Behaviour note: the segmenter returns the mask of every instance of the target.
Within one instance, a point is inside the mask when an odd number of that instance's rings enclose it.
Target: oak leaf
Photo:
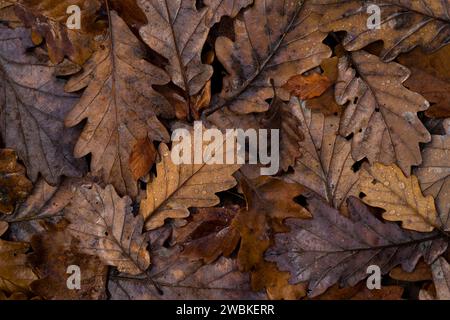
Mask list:
[[[30,292],[30,284],[38,278],[27,263],[27,253],[30,248],[29,244],[22,242],[13,242],[2,240],[0,238],[0,292],[3,291],[7,293],[12,293],[21,292],[25,293]],[[4,235],[0,232],[0,236]]]
[[[449,158],[450,146],[450,132],[445,135],[433,135],[431,143],[427,144],[423,150],[422,154],[424,161],[414,172],[419,180],[420,186],[425,196],[431,196],[434,198],[438,214],[438,224],[444,231],[450,231],[450,162]]]
[[[207,113],[209,114],[225,106],[238,113],[265,112],[270,107],[266,100],[274,97],[272,81],[277,89],[279,97],[285,100],[289,100],[289,93],[280,89],[292,76],[299,75],[319,65],[323,59],[328,58],[331,54],[330,49],[321,42],[327,35],[318,30],[320,17],[299,1],[255,0],[253,5],[244,11],[242,15],[235,20],[234,26],[236,38],[234,42],[230,39],[225,37],[219,37],[216,42],[215,47],[218,59],[225,68],[228,74],[224,80],[222,93],[213,100],[212,107]]]
[[[306,100],[321,96],[332,84],[331,80],[327,77],[321,74],[315,72],[308,75],[296,75],[290,78],[287,83],[283,85],[283,89],[289,91],[291,95],[294,95],[302,100]]]
[[[15,11],[19,18],[24,22],[25,26],[30,28],[42,37],[42,38],[36,37],[35,44],[39,45],[43,38],[47,46],[50,60],[55,63],[61,62],[66,56],[76,63],[82,65],[92,54],[95,50],[96,43],[95,37],[102,34],[105,29],[105,21],[97,20],[97,12],[100,10],[101,2],[97,0],[57,0],[17,0]],[[68,28],[67,23],[70,15],[66,11],[71,5],[75,5],[79,7],[81,11],[80,20],[80,29],[74,29]]]
[[[237,16],[241,9],[246,7],[253,3],[253,0],[205,0],[204,3],[209,9],[207,23],[210,27],[214,24],[220,21],[223,16],[227,16],[233,18]]]
[[[293,98],[291,102],[299,111],[299,116],[300,120],[299,127],[304,137],[299,143],[302,156],[299,158],[294,166],[294,171],[285,175],[286,181],[293,181],[302,185],[312,190],[328,202],[332,206],[339,209],[345,207],[345,200],[351,195],[358,195],[358,189],[357,182],[359,178],[359,172],[354,172],[353,167],[355,163],[351,155],[351,143],[344,138],[338,135],[339,125],[339,117],[335,116],[325,116],[320,113],[315,113],[308,109],[297,98]]]
[[[352,155],[354,159],[359,161],[366,157],[371,163],[378,162],[388,165],[395,163],[408,175],[411,166],[420,164],[422,160],[418,143],[430,142],[430,135],[415,113],[428,109],[429,103],[421,96],[405,88],[402,84],[410,75],[409,71],[404,67],[396,63],[385,64],[375,56],[362,51],[356,51],[340,59],[338,67],[339,71],[338,81],[335,88],[336,101],[341,105],[347,104],[341,119],[339,133],[346,138],[352,134]]]
[[[111,22],[108,35],[101,47],[86,64],[83,71],[70,79],[66,86],[66,91],[73,92],[87,87],[81,99],[66,118],[66,125],[75,126],[87,118],[87,123],[76,145],[74,153],[77,158],[92,153],[91,170],[93,175],[101,177],[105,183],[113,184],[119,194],[135,197],[138,191],[136,177],[143,172],[141,167],[146,168],[148,157],[138,157],[138,161],[145,162],[137,166],[139,170],[132,172],[137,163],[130,164],[130,157],[134,150],[136,145],[143,141],[147,142],[140,145],[140,152],[145,155],[152,152],[150,144],[146,139],[168,141],[169,137],[167,131],[157,118],[160,109],[169,108],[168,102],[150,86],[154,84],[164,85],[170,80],[165,72],[144,60],[145,52],[139,41],[128,28],[124,22],[114,11],[109,11]]]
[[[287,233],[275,235],[275,244],[266,254],[267,260],[276,262],[280,269],[291,273],[291,283],[309,282],[309,292],[308,296],[313,297],[322,294],[330,287],[338,282],[342,286],[353,286],[367,276],[366,270],[369,265],[379,265],[383,275],[400,264],[405,271],[412,271],[420,257],[424,257],[425,261],[430,264],[447,249],[447,243],[437,234],[426,234],[404,230],[392,223],[385,223],[377,219],[359,199],[352,197],[348,199],[349,213],[349,218],[345,217],[338,211],[330,207],[317,198],[311,197],[308,200],[308,208],[314,219],[287,219],[286,223],[291,230]]]
[[[110,184],[104,190],[96,184],[84,184],[77,189],[74,197],[69,205],[65,210],[65,216],[71,223],[67,228],[73,236],[81,242],[79,248],[82,253],[97,256],[105,264],[117,267],[119,271],[133,275],[145,273],[150,264],[150,258],[147,250],[145,237],[142,235],[143,219],[140,215],[133,217],[130,197],[120,198]]]
[[[368,205],[384,209],[383,218],[389,221],[401,221],[404,228],[417,231],[425,232],[429,232],[436,228],[440,228],[437,216],[434,200],[432,196],[424,197],[420,188],[418,180],[416,176],[406,177],[398,167],[394,166],[387,166],[377,163],[371,167],[365,169],[360,181],[360,185],[361,191],[367,196],[362,199]]]
[[[436,291],[436,296],[434,297],[430,295],[427,291],[421,290],[419,296],[421,300],[450,300],[450,266],[444,258],[441,257],[433,263],[431,267],[432,267],[433,280]]]
[[[39,54],[38,50],[29,50],[34,46],[31,42],[29,31],[19,28],[13,30],[5,27],[0,27],[0,129],[6,147],[14,149],[27,168],[28,177],[34,182],[38,179],[39,172],[50,184],[56,185],[59,181],[61,176],[80,177],[86,168],[83,160],[76,160],[73,156],[73,146],[80,132],[79,128],[68,129],[64,127],[64,119],[79,97],[78,95],[65,93],[63,89],[65,81],[54,77],[56,67],[47,61],[47,56]]]
[[[16,204],[17,204],[25,200],[33,187],[32,183],[25,177],[26,170],[21,164],[17,163],[17,157],[15,151],[10,149],[0,149],[0,188],[1,192],[0,207],[0,213],[6,214],[10,214],[14,211]]]
[[[179,87],[186,92],[186,100],[200,91],[211,77],[213,72],[212,67],[201,62],[201,52],[206,40],[209,29],[207,22],[208,7],[197,11],[195,4],[195,0],[178,0],[172,1],[150,0],[139,0],[138,3],[147,17],[148,24],[140,29],[140,34],[145,43],[151,48],[167,59],[169,63],[166,69],[174,83]]]
[[[169,218],[186,218],[189,214],[188,207],[211,207],[216,205],[221,201],[214,193],[230,189],[235,186],[236,181],[232,174],[239,169],[240,165],[216,164],[207,164],[205,161],[200,164],[175,164],[171,158],[171,152],[166,145],[162,143],[159,147],[159,153],[161,157],[161,162],[157,164],[157,176],[148,184],[146,193],[147,198],[141,201],[140,213],[146,221],[145,226],[148,231],[159,227],[163,225],[165,220]],[[206,150],[207,145],[203,145],[202,151]],[[224,156],[227,152],[226,148],[223,148]],[[195,152],[193,146],[192,157]]]
[[[392,61],[400,53],[409,51],[419,45],[428,52],[435,51],[449,42],[450,36],[450,20],[448,12],[448,0],[439,1],[431,0],[414,1],[394,0],[376,0],[368,2],[364,0],[352,0],[343,2],[338,0],[313,0],[312,3],[318,6],[316,10],[325,13],[321,21],[321,31],[325,32],[334,31],[346,31],[347,35],[342,42],[346,50],[351,51],[359,50],[371,43],[382,40],[384,45],[381,55],[383,61]],[[367,9],[371,5],[376,5],[380,8],[381,22],[380,27],[368,28],[368,23],[371,19],[371,12]]]

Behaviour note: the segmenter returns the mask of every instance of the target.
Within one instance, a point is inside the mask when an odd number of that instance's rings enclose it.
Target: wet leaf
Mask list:
[[[417,112],[426,110],[429,106],[428,102],[418,94],[408,90],[402,84],[409,76],[409,71],[404,67],[395,63],[386,64],[380,61],[378,57],[362,51],[357,51],[339,59],[339,75],[335,93],[337,102],[341,105],[347,104],[341,119],[339,133],[346,138],[352,134],[352,155],[354,159],[359,161],[366,157],[371,163],[378,162],[388,165],[396,164],[409,176],[411,166],[420,164],[422,160],[418,143],[430,142],[430,135],[417,116]]]
[[[210,27],[214,24],[220,21],[223,16],[227,16],[233,18],[237,15],[242,8],[244,8],[253,3],[253,0],[205,0],[204,3],[209,9],[207,23]]]
[[[145,52],[138,40],[131,32],[123,21],[115,12],[111,11],[111,24],[108,36],[101,47],[86,64],[83,71],[70,79],[66,86],[66,91],[73,92],[87,87],[81,99],[66,118],[66,125],[75,126],[87,118],[87,123],[76,145],[74,153],[76,157],[82,157],[92,153],[91,168],[93,175],[101,177],[105,183],[113,184],[120,194],[135,197],[138,191],[135,177],[146,170],[130,168],[130,157],[136,144],[146,139],[167,141],[169,137],[165,128],[156,117],[160,109],[168,106],[168,102],[151,87],[152,84],[165,84],[170,80],[164,71],[144,61]],[[140,144],[139,154],[147,155],[152,152],[151,143]]]
[[[64,127],[64,119],[77,100],[79,95],[64,93],[63,89],[65,81],[54,77],[55,66],[47,61],[47,57],[39,54],[37,50],[29,52],[32,45],[29,31],[19,28],[13,30],[2,26],[0,30],[0,128],[6,147],[14,149],[27,168],[27,175],[33,182],[37,180],[39,173],[51,184],[56,185],[59,181],[61,176],[78,177],[83,174],[85,167],[84,161],[74,159],[73,153],[73,147],[80,130],[76,128],[68,129]]]
[[[450,267],[448,263],[445,259],[441,257],[437,261],[432,264],[432,271],[434,284],[436,291],[436,297],[432,297],[429,293],[424,290],[420,291],[420,296],[421,300],[450,300]]]
[[[65,216],[70,222],[68,229],[73,236],[81,242],[79,248],[82,253],[97,256],[105,264],[117,267],[119,271],[134,275],[144,273],[149,266],[150,262],[149,254],[146,248],[146,241],[142,234],[143,220],[141,216],[134,217],[131,209],[131,201],[129,197],[120,198],[109,184],[104,190],[96,184],[87,184],[79,187],[69,206],[65,209]]]
[[[392,223],[385,223],[377,219],[358,198],[351,197],[348,201],[350,216],[347,218],[321,201],[313,197],[308,199],[308,207],[314,219],[288,219],[286,223],[290,229],[289,233],[275,235],[275,245],[265,254],[268,260],[276,262],[280,269],[291,273],[291,283],[309,282],[309,296],[313,297],[324,293],[328,288],[337,283],[341,286],[354,286],[367,276],[366,270],[369,265],[378,265],[383,275],[400,264],[405,271],[412,271],[420,257],[424,257],[425,261],[430,265],[447,247],[447,243],[439,238],[438,234],[426,234],[404,230]]]

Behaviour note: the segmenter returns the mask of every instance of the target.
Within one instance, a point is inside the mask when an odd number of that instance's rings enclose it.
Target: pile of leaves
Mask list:
[[[304,1],[244,0],[0,0],[0,10],[0,208],[0,299],[450,299],[449,241],[450,237],[450,120],[450,39],[450,1],[354,0],[308,0]],[[175,128],[191,128],[197,119],[207,128],[280,129],[280,171],[273,176],[261,176],[259,165],[179,165],[172,162],[170,136]],[[367,267],[378,265],[383,275],[382,289],[370,290],[366,287]],[[68,29],[66,8],[77,4],[81,9],[81,29]],[[367,29],[368,4],[377,4],[381,10],[381,28]],[[81,269],[81,288],[73,291],[67,287],[68,267],[76,265]]]

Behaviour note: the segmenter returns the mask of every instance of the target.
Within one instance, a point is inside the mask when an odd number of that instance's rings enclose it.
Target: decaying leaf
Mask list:
[[[412,75],[403,83],[411,90],[417,92],[424,96],[431,104],[430,108],[424,113],[431,118],[443,118],[450,117],[450,68],[447,62],[450,52],[450,46],[446,46],[432,54],[425,54],[421,49],[417,48],[407,54],[400,55],[397,60],[403,65],[410,69]]]
[[[6,214],[10,214],[14,211],[16,204],[25,200],[33,187],[32,183],[27,179],[25,174],[26,172],[25,168],[17,162],[17,156],[13,149],[0,149],[0,213]]]
[[[211,27],[215,23],[219,22],[222,17],[226,16],[234,18],[239,12],[243,8],[244,8],[253,3],[253,0],[205,0],[204,3],[209,9],[207,20],[207,24]]]
[[[400,266],[395,268],[390,271],[389,276],[393,279],[401,281],[416,282],[421,281],[432,280],[432,275],[430,266],[426,264],[423,260],[420,260],[416,266],[416,268],[411,272],[405,272]]]
[[[301,131],[304,137],[303,141],[299,142],[302,156],[297,161],[294,167],[294,172],[286,175],[285,178],[288,181],[294,181],[312,190],[322,197],[332,206],[336,208],[340,208],[345,204],[345,200],[351,195],[357,195],[359,192],[357,184],[359,176],[359,172],[354,172],[353,167],[355,163],[351,156],[351,143],[344,138],[338,135],[339,125],[339,117],[335,116],[325,116],[320,113],[315,113],[308,109],[295,98],[290,101],[299,110],[300,126]]]
[[[6,147],[14,149],[27,168],[27,175],[34,182],[38,179],[39,172],[49,183],[54,185],[58,183],[62,175],[73,177],[77,177],[83,174],[85,167],[84,161],[74,159],[73,148],[76,139],[80,131],[79,128],[68,129],[64,127],[64,118],[76,102],[78,95],[64,93],[63,89],[65,81],[54,77],[55,66],[48,62],[46,56],[39,55],[37,51],[29,51],[33,46],[30,37],[30,32],[25,29],[19,28],[12,30],[0,25],[0,129]]]
[[[0,291],[11,293],[21,292],[25,293],[30,292],[30,284],[38,278],[27,263],[27,253],[30,248],[29,244],[21,242],[13,242],[2,240],[0,238]],[[0,236],[2,236],[1,232]]]
[[[157,291],[146,279],[136,280],[117,277],[113,277],[109,283],[109,291],[113,300],[140,300],[185,299],[191,300],[204,299],[221,300],[225,299],[248,300],[263,299],[265,294],[253,292],[250,287],[250,274],[239,272],[236,260],[222,257],[213,263],[205,265],[200,260],[192,261],[187,258],[180,258],[181,249],[178,245],[170,249],[162,248],[152,251],[152,267],[149,273],[154,282],[158,284],[162,294]]]
[[[428,196],[432,196],[435,200],[436,207],[438,212],[438,223],[444,231],[450,231],[450,159],[449,155],[450,149],[450,132],[445,135],[440,136],[436,135],[432,136],[432,142],[426,146],[423,151],[423,162],[415,171],[424,195]]]
[[[442,257],[432,264],[432,271],[434,284],[436,291],[436,297],[432,297],[427,291],[421,289],[420,296],[420,300],[450,300],[450,266],[446,260]]]
[[[193,164],[182,164],[176,165],[171,158],[171,152],[166,145],[162,143],[159,147],[159,153],[162,159],[157,165],[157,176],[147,186],[147,198],[141,201],[140,212],[146,221],[145,226],[148,231],[159,227],[164,224],[165,219],[172,218],[186,218],[189,214],[188,207],[211,207],[221,202],[215,193],[229,189],[235,186],[236,182],[232,174],[238,170],[241,165],[213,164],[207,164],[203,162],[200,164],[194,164],[194,160],[189,162]],[[193,144],[191,144],[192,151],[192,157],[194,157],[195,150]],[[204,151],[207,145],[204,145],[201,150]],[[223,148],[224,154],[228,151]]]
[[[430,135],[422,123],[418,118],[416,112],[428,109],[429,103],[418,94],[407,90],[402,84],[409,76],[409,71],[404,67],[395,63],[386,64],[380,61],[378,57],[362,51],[356,51],[340,59],[338,67],[339,75],[335,93],[337,102],[342,105],[348,103],[342,116],[339,131],[342,136],[347,137],[353,134],[352,143],[352,155],[354,159],[359,161],[366,157],[371,163],[378,162],[388,165],[396,164],[409,176],[411,166],[420,164],[422,160],[418,143],[430,142]]]
[[[279,97],[285,100],[289,100],[289,93],[278,89],[294,75],[299,75],[319,65],[324,58],[328,58],[331,54],[330,49],[321,42],[327,34],[318,31],[319,21],[319,15],[312,12],[299,1],[255,0],[253,5],[244,11],[243,15],[235,20],[234,26],[236,37],[235,41],[225,37],[218,37],[215,46],[218,59],[226,69],[228,75],[224,80],[223,90],[220,96],[213,100],[213,107],[207,113],[215,111],[225,106],[238,113],[264,112],[268,110],[269,105],[266,101],[274,96],[272,81],[277,89]]]
[[[275,245],[265,254],[268,260],[276,262],[280,269],[291,273],[291,283],[309,281],[309,296],[313,297],[324,293],[326,289],[338,282],[342,286],[353,286],[366,277],[368,265],[378,265],[381,269],[382,274],[386,274],[397,265],[401,265],[405,271],[412,271],[421,256],[429,264],[447,249],[447,242],[439,239],[439,234],[426,234],[404,230],[392,223],[384,223],[376,218],[358,198],[350,197],[348,201],[350,217],[346,217],[316,198],[308,198],[308,208],[314,219],[289,219],[285,221],[291,229],[289,233],[275,235]]]
[[[107,266],[103,266],[99,258],[81,253],[77,242],[70,234],[66,228],[66,224],[52,225],[48,224],[46,231],[34,235],[31,242],[33,253],[27,258],[30,264],[39,276],[39,280],[34,281],[31,285],[33,292],[42,298],[57,300],[97,300],[106,298],[105,290],[107,271]],[[67,271],[69,266],[79,266],[82,277],[79,290],[72,290],[67,287],[67,281],[68,275]]]
[[[207,20],[208,8],[204,8],[197,12],[195,5],[195,0],[178,0],[172,1],[150,0],[139,0],[138,3],[143,10],[147,17],[148,24],[140,29],[140,35],[149,47],[153,49],[168,60],[169,64],[166,68],[174,84],[175,84],[185,91],[187,95],[186,100],[200,91],[212,75],[213,71],[211,66],[202,63],[201,58],[201,50],[205,43],[209,28],[207,24]]]
[[[193,213],[192,220],[185,226],[174,230],[174,242],[183,245],[183,250],[182,255],[199,260],[203,259],[205,263],[211,263],[222,255],[226,257],[230,256],[236,248],[240,240],[240,236],[237,230],[231,225],[236,215],[239,208],[237,205],[232,207],[212,208],[200,208]]]
[[[136,196],[138,191],[135,176],[146,170],[134,170],[136,163],[130,169],[130,157],[136,145],[147,138],[151,141],[156,140],[168,141],[169,137],[165,128],[156,117],[159,109],[168,107],[168,102],[151,87],[152,84],[165,84],[170,80],[164,71],[144,60],[145,52],[138,40],[131,32],[123,21],[115,12],[110,11],[111,23],[108,36],[101,47],[86,64],[83,71],[70,79],[66,86],[67,91],[72,92],[80,90],[87,86],[81,99],[66,118],[66,125],[75,126],[87,118],[87,122],[75,148],[74,154],[77,158],[92,153],[91,170],[94,175],[102,178],[105,183],[113,184],[119,194],[124,195]],[[150,143],[140,144],[138,152],[144,155],[152,152]],[[146,156],[140,156],[136,159],[144,162],[148,160]],[[145,167],[149,164],[143,163],[137,167]]]
[[[327,292],[321,295],[314,298],[314,300],[401,300],[404,289],[399,286],[383,286],[379,289],[375,290],[371,290],[367,288],[367,285],[364,281],[353,287],[341,288],[340,289],[339,285],[335,285],[328,289]]]
[[[345,49],[351,51],[358,50],[375,41],[382,40],[384,45],[381,56],[384,61],[391,61],[400,53],[408,51],[420,45],[425,51],[432,52],[449,43],[450,39],[450,21],[448,8],[449,4],[447,0],[440,1],[430,0],[413,1],[395,0],[374,0],[370,1],[358,0],[341,1],[337,0],[312,0],[312,3],[318,5],[317,11],[325,12],[321,22],[321,31],[325,32],[334,31],[346,31],[347,34],[343,41]],[[367,9],[371,5],[378,5],[381,16],[381,23],[379,27],[368,28],[368,22],[373,22],[372,11]]]
[[[120,198],[110,184],[104,190],[96,184],[87,184],[79,187],[69,206],[65,210],[65,216],[71,223],[67,228],[76,239],[80,241],[79,249],[83,253],[99,257],[103,263],[117,267],[119,271],[133,275],[145,273],[150,263],[150,258],[146,246],[146,242],[142,232],[144,222],[142,216],[133,216],[131,205],[131,199],[127,197]]]
[[[437,212],[435,207],[434,200],[431,196],[424,197],[420,188],[418,180],[416,176],[405,177],[401,170],[395,166],[387,166],[377,163],[370,168],[365,170],[361,179],[360,184],[361,191],[367,196],[363,198],[365,203],[371,206],[382,208],[387,212],[383,213],[383,218],[390,221],[401,221],[404,228],[423,232],[429,232],[436,228],[441,227],[437,218]]]
[[[97,0],[16,0],[16,4],[15,11],[19,18],[24,22],[25,26],[30,28],[45,39],[51,61],[55,63],[61,62],[66,56],[76,63],[83,64],[91,55],[95,49],[95,36],[100,35],[104,32],[106,23],[97,20],[97,12],[100,10],[101,2]],[[80,19],[80,28],[70,28],[66,25],[70,15],[67,12],[68,8],[73,5],[77,6],[81,9]],[[34,43],[40,45],[40,39]]]
[[[321,74],[315,72],[308,75],[296,75],[289,79],[287,83],[283,85],[283,89],[287,90],[292,95],[296,96],[302,100],[306,100],[314,98],[322,95],[332,84],[329,78]]]

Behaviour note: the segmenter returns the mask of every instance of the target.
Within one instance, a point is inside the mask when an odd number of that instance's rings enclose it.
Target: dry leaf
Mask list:
[[[101,3],[97,0],[37,0],[14,0],[17,2],[15,10],[19,18],[24,22],[25,26],[30,28],[45,39],[51,61],[55,63],[61,62],[66,56],[76,63],[81,65],[91,56],[95,49],[95,36],[104,33],[105,21],[97,21],[97,13],[100,9]],[[70,15],[66,11],[70,5],[76,5],[81,9],[80,22],[81,29],[72,29],[68,28],[66,23]],[[38,38],[35,44],[39,44],[43,40]]]
[[[39,280],[34,281],[31,285],[33,292],[42,298],[56,300],[97,300],[106,298],[105,285],[106,285],[107,267],[102,265],[99,258],[83,254],[77,246],[77,243],[66,229],[64,224],[54,226],[52,225],[47,225],[48,230],[37,234],[33,236],[31,243],[34,252],[28,258],[30,264],[39,276]],[[79,266],[81,273],[81,286],[79,290],[71,290],[67,287],[68,267],[73,265]]]
[[[418,94],[408,90],[401,85],[409,76],[409,71],[404,67],[395,63],[386,64],[380,61],[378,57],[362,51],[357,51],[339,59],[339,75],[335,93],[337,102],[342,105],[348,103],[342,116],[339,131],[342,136],[347,137],[353,134],[352,143],[352,155],[354,159],[359,161],[366,157],[371,163],[378,162],[388,165],[396,164],[409,176],[411,166],[420,164],[422,160],[419,147],[419,142],[430,142],[430,135],[418,118],[416,112],[426,110],[430,104]]]
[[[65,216],[71,223],[68,228],[72,235],[80,241],[80,252],[99,257],[103,263],[117,267],[119,271],[134,275],[144,273],[149,266],[150,262],[149,254],[146,248],[146,241],[142,234],[143,218],[139,215],[134,217],[131,209],[131,199],[127,197],[120,198],[109,184],[104,190],[95,184],[87,184],[79,187],[69,206],[65,210]]]
[[[6,214],[10,214],[14,211],[16,204],[25,200],[33,187],[32,183],[27,179],[25,174],[26,172],[25,168],[17,162],[17,157],[15,151],[10,149],[0,149],[0,188],[1,192],[0,201],[0,213]]]
[[[242,16],[236,19],[234,25],[236,37],[235,41],[225,37],[219,37],[216,42],[216,52],[218,59],[226,69],[228,76],[224,79],[223,90],[219,98],[213,101],[213,107],[208,113],[226,106],[235,112],[240,113],[262,112],[268,110],[269,105],[266,101],[274,96],[271,80],[277,89],[279,97],[285,100],[289,100],[289,93],[278,89],[287,82],[293,75],[299,75],[319,65],[324,58],[328,58],[331,54],[330,49],[321,42],[327,34],[318,31],[319,16],[313,13],[299,1],[255,0],[254,5],[245,10]]]
[[[30,38],[30,32],[21,28],[13,30],[0,26],[0,126],[3,139],[7,147],[14,149],[27,168],[28,177],[34,182],[38,179],[39,172],[50,184],[56,185],[59,181],[61,176],[77,177],[83,174],[85,167],[85,161],[74,159],[73,152],[74,143],[80,132],[79,128],[68,129],[64,127],[64,118],[77,100],[78,94],[65,94],[63,88],[65,81],[54,77],[55,66],[48,62],[46,56],[38,54],[38,50],[28,50],[33,47]]]
[[[172,162],[171,156],[171,152],[165,144],[160,144],[159,149],[159,153],[162,159],[157,165],[157,176],[147,186],[147,198],[141,202],[140,211],[146,222],[145,226],[147,230],[155,229],[163,225],[165,220],[169,218],[186,218],[189,214],[188,207],[211,207],[217,205],[220,201],[215,193],[232,188],[236,183],[232,174],[239,169],[240,165],[215,164],[183,164],[177,165]]]
[[[213,71],[211,66],[202,63],[201,58],[201,50],[205,43],[209,28],[206,22],[207,20],[208,9],[204,8],[199,11],[196,10],[195,4],[195,0],[176,0],[172,1],[150,0],[138,0],[139,5],[147,16],[148,24],[140,29],[140,35],[146,44],[168,60],[169,64],[166,68],[174,84],[186,92],[186,100],[200,91],[212,75]]]
[[[207,19],[207,23],[210,27],[214,24],[220,21],[223,16],[227,16],[233,18],[237,15],[242,8],[244,8],[253,3],[253,0],[204,0],[205,5],[209,8],[208,16]]]
[[[146,280],[133,280],[115,277],[109,283],[108,289],[113,300],[161,300],[165,299],[172,300],[197,300],[201,299],[220,300],[243,300],[249,300],[264,299],[264,294],[253,292],[250,287],[250,277],[248,273],[243,273],[238,270],[236,261],[229,258],[222,257],[212,264],[205,265],[199,261],[191,261],[186,258],[180,258],[181,248],[176,246],[170,249],[160,248],[152,251],[152,268],[149,274],[160,289],[160,293]]]
[[[405,271],[412,271],[420,257],[424,257],[425,261],[430,264],[447,249],[447,243],[442,240],[436,240],[439,236],[435,234],[425,234],[404,230],[392,223],[384,223],[377,219],[358,198],[350,197],[348,202],[350,217],[346,217],[316,198],[308,198],[308,207],[314,218],[309,220],[295,219],[288,219],[286,223],[292,230],[288,233],[275,235],[275,245],[265,254],[268,260],[276,262],[280,269],[291,273],[291,283],[309,282],[309,297],[319,296],[338,281],[341,286],[354,286],[367,276],[366,270],[369,265],[378,265],[381,269],[382,274],[386,274],[397,265],[401,265]]]
[[[312,73],[308,75],[296,75],[290,78],[286,84],[282,88],[288,91],[292,95],[296,96],[302,100],[306,100],[321,96],[332,84],[331,80],[327,77],[321,74],[317,73]]]
[[[327,290],[327,292],[313,299],[315,300],[401,300],[402,295],[404,291],[403,287],[395,286],[382,286],[381,289],[371,290],[367,288],[367,285],[364,281],[353,287],[343,288],[339,288],[339,286],[335,285]]]
[[[432,271],[434,284],[436,291],[436,297],[432,297],[429,293],[424,290],[421,291],[419,296],[421,300],[450,300],[450,266],[446,260],[442,257],[432,264]]]
[[[450,132],[447,134],[442,136],[436,135],[432,136],[432,142],[426,146],[423,151],[423,163],[415,171],[424,195],[428,196],[432,196],[435,200],[436,207],[438,212],[438,223],[444,231],[450,231],[450,159],[449,155],[450,149]]]
[[[312,3],[318,5],[317,11],[325,13],[321,21],[321,31],[325,32],[334,31],[346,31],[347,35],[342,42],[346,50],[353,51],[361,49],[371,43],[382,40],[384,45],[381,55],[383,61],[391,61],[400,53],[408,51],[419,45],[428,52],[435,51],[449,42],[450,32],[450,20],[448,12],[448,1],[423,0],[419,1],[389,0],[373,0],[369,2],[364,0],[351,0],[343,2],[338,0],[312,0]],[[378,5],[381,10],[381,23],[380,28],[368,28],[368,21],[372,13],[367,10],[370,5]]]
[[[30,284],[38,278],[27,264],[27,253],[30,248],[29,244],[21,242],[11,242],[0,239],[0,290],[9,293],[21,292],[26,293],[30,291]],[[1,232],[0,236],[2,236]]]
[[[441,118],[450,117],[450,68],[447,62],[450,57],[450,46],[446,46],[432,54],[425,54],[421,49],[417,48],[407,54],[399,56],[398,61],[403,65],[407,67],[411,70],[411,77],[404,82],[405,86],[414,91],[419,93],[425,97],[431,104],[430,108],[424,113],[431,118]]]
[[[430,266],[426,264],[423,260],[420,260],[415,269],[411,272],[406,272],[400,267],[395,268],[390,271],[389,276],[393,279],[401,281],[415,282],[422,281],[431,280],[432,276]]]
[[[146,170],[130,168],[130,157],[136,144],[144,139],[168,141],[169,137],[165,128],[156,117],[159,109],[167,107],[168,102],[151,87],[152,84],[165,84],[170,80],[163,70],[150,64],[144,60],[145,52],[138,40],[131,32],[123,21],[115,12],[110,11],[111,23],[108,37],[103,43],[101,47],[86,64],[83,71],[70,79],[66,86],[67,91],[72,92],[80,90],[87,86],[81,99],[66,118],[66,125],[75,126],[87,118],[87,122],[75,148],[74,154],[77,158],[92,153],[91,168],[93,175],[101,177],[105,183],[113,184],[119,194],[135,197],[138,191],[135,176]],[[139,156],[146,155],[152,152],[151,148],[148,143],[140,146]]]
[[[417,231],[425,232],[429,232],[436,228],[440,228],[435,207],[434,200],[431,196],[424,197],[420,188],[418,180],[416,176],[405,177],[401,170],[395,166],[385,166],[376,162],[372,167],[365,169],[360,181],[360,187],[362,192],[366,195],[363,199],[366,204],[384,209],[383,218],[389,221],[401,221],[404,228]]]
[[[344,205],[348,196],[358,194],[357,182],[359,177],[359,172],[354,172],[353,167],[355,163],[351,156],[351,143],[344,138],[338,135],[339,123],[339,117],[333,116],[325,116],[320,113],[315,113],[308,109],[295,98],[293,98],[290,104],[294,104],[299,111],[300,128],[305,140],[300,142],[300,150],[302,154],[294,167],[294,172],[286,175],[285,178],[288,181],[294,181],[314,191],[324,199],[332,206],[336,208],[340,208]]]

